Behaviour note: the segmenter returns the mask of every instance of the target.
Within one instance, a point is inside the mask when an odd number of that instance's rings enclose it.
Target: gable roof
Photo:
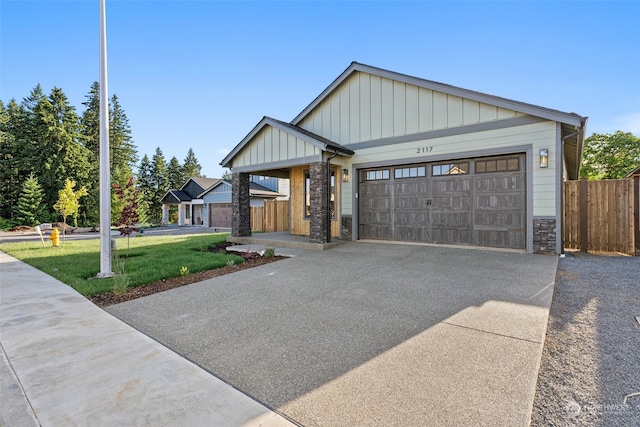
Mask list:
[[[160,203],[167,203],[165,202],[173,203],[177,203],[185,201],[191,201],[192,199],[190,196],[182,191],[175,189],[169,189],[161,199]]]
[[[252,181],[250,181],[249,193],[251,197],[259,197],[268,198],[285,197],[286,195],[273,191],[263,186]],[[201,198],[218,187],[222,185],[227,185],[231,192],[232,183],[228,180],[219,179],[218,182],[211,186],[201,193],[198,197]]]
[[[245,147],[252,139],[256,135],[266,126],[270,126],[290,134],[323,151],[335,152],[342,155],[350,156],[354,154],[354,151],[343,146],[328,139],[292,124],[283,122],[273,118],[265,116],[245,137],[220,163],[223,167],[228,167],[233,157]]]
[[[363,64],[352,62],[350,66],[339,76],[317,97],[300,113],[291,121],[291,125],[297,125],[317,106],[343,82],[356,72],[362,72],[408,84],[484,103],[530,115],[575,126],[581,127],[586,118],[574,113],[568,113],[509,99],[433,81],[407,75]]]
[[[180,187],[180,190],[184,190],[190,182],[194,182],[196,184],[204,190],[222,180],[215,178],[208,178],[204,177],[192,176]]]

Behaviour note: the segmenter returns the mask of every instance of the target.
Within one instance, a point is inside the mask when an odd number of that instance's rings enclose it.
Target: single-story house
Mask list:
[[[230,228],[231,182],[221,179],[198,177],[190,177],[180,189],[172,189],[167,191],[161,200],[162,206],[162,224],[169,224],[170,205],[178,205],[178,226],[192,225],[198,225],[207,227]],[[264,200],[269,200],[286,197],[286,194],[274,191],[278,189],[288,190],[288,181],[283,179],[275,179],[262,176],[251,177],[250,193],[251,206],[264,206]]]
[[[309,236],[310,242],[325,243],[333,238],[401,241],[519,249],[529,252],[562,253],[562,182],[566,179],[577,179],[587,119],[575,113],[568,113],[394,72],[354,62],[289,123],[265,116],[222,161],[221,165],[232,169],[233,214],[232,236],[250,236],[249,176],[260,175],[290,179],[290,217],[292,234]]]

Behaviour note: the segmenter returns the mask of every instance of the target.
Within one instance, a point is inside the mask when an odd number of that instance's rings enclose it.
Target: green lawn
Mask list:
[[[124,262],[124,268],[131,287],[136,287],[167,278],[180,276],[182,267],[187,267],[190,273],[224,267],[230,259],[235,263],[243,263],[243,258],[236,255],[207,252],[206,248],[211,245],[224,242],[228,234],[220,233],[205,235],[155,236],[140,235],[130,239],[129,255],[125,258],[127,251],[127,238],[117,238],[119,260]],[[0,250],[9,254],[69,285],[85,296],[108,292],[114,284],[114,279],[99,279],[95,278],[100,271],[100,239],[61,241],[59,247],[43,247],[40,241],[0,244]],[[117,272],[117,260],[114,260],[112,270]]]

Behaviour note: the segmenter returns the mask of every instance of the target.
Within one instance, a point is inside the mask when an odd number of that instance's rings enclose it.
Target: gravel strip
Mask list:
[[[640,257],[602,256],[579,253],[567,253],[566,258],[559,260],[555,288],[538,380],[531,422],[531,426],[640,426],[640,395],[630,396],[640,392],[640,326],[635,318],[640,315]]]

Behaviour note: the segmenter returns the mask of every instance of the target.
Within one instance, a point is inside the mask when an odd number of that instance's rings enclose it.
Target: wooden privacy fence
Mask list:
[[[289,230],[289,201],[269,201],[265,200],[263,207],[251,207],[251,231],[257,231],[270,232],[285,231]]]
[[[640,254],[640,228],[638,222],[639,182],[637,177],[625,179],[597,181],[589,181],[585,179],[578,181],[568,181],[564,183],[564,235],[565,249],[579,249],[584,252],[589,251],[616,252],[634,255]]]

